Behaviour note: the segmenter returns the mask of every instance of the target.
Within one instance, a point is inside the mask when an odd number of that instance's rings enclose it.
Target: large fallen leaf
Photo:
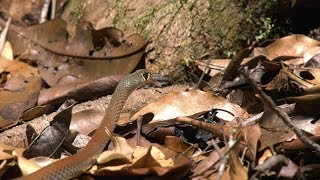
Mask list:
[[[293,58],[292,60],[288,61],[293,64],[301,64],[305,63],[315,55],[319,53],[319,50],[320,42],[304,35],[296,34],[292,35],[290,35],[282,38],[272,43],[265,48],[266,52],[267,52],[266,55],[268,59],[274,59],[280,57],[299,57],[297,58]]]
[[[85,82],[98,79],[107,76],[118,74],[127,74],[132,71],[141,59],[146,43],[141,35],[135,34],[125,37],[121,31],[114,28],[109,27],[98,30],[91,29],[89,24],[78,24],[73,31],[68,31],[66,23],[60,18],[44,23],[26,28],[13,28],[11,33],[9,33],[8,38],[13,45],[15,54],[23,54],[26,50],[38,52],[31,54],[26,54],[23,58],[39,61],[38,65],[39,71],[46,83],[52,86],[62,77],[69,75],[74,76]]]
[[[219,117],[225,120],[232,120],[234,117],[230,113],[232,113],[235,117],[247,117],[247,113],[239,106],[235,104],[229,102],[225,99],[221,97],[211,94],[211,93],[198,90],[193,90],[186,92],[173,92],[166,95],[157,101],[148,105],[143,108],[132,117],[131,121],[136,119],[139,115],[140,116],[144,115],[148,113],[154,113],[153,121],[162,121],[166,120],[173,119],[180,116],[190,116],[200,112],[212,110],[210,109],[214,108],[222,109],[229,112],[229,113],[225,112],[217,115]]]
[[[87,135],[97,129],[103,118],[105,113],[105,111],[101,110],[91,109],[88,109],[80,111],[73,113],[70,126],[70,130],[75,130],[81,133],[82,134]]]
[[[41,86],[42,81],[38,73],[37,69],[29,65],[18,60],[13,61],[0,61],[0,69],[3,69],[6,74],[6,80],[3,87],[0,91],[0,128],[2,128],[16,123],[18,119],[23,113],[26,110],[34,106],[36,103]]]
[[[259,140],[261,136],[261,130],[258,124],[255,124],[255,125],[243,127],[244,128],[239,127],[238,130],[239,132],[237,136],[237,139],[241,141],[243,143],[239,143],[236,149],[238,148],[241,150],[239,150],[240,152],[245,149],[243,148],[246,147],[248,148],[247,155],[247,157],[253,162],[255,162],[256,158],[256,155],[259,144]]]
[[[262,116],[259,121],[259,124],[261,128],[261,136],[259,140],[260,140],[261,144],[258,150],[259,152],[267,147],[272,146],[280,142],[282,142],[290,140],[294,137],[294,133],[288,126],[283,123],[282,119],[273,112],[273,111],[266,107],[266,108]]]
[[[66,100],[67,99],[73,99],[77,101],[80,101],[92,99],[98,97],[105,95],[111,94],[114,90],[121,79],[123,77],[120,75],[113,75],[115,76],[110,76],[106,77],[93,81],[85,83],[81,83],[77,82],[73,83],[59,83],[59,82],[53,87],[52,88],[41,91],[38,100],[38,105],[49,104],[53,105],[60,104]]]
[[[72,100],[68,100],[62,105],[57,114],[50,123],[50,125],[41,132],[30,145],[23,154],[23,156],[29,158],[41,156],[45,156],[50,157],[56,154],[59,148],[65,139],[68,132],[71,119],[71,112],[72,108],[75,103],[76,102]]]
[[[320,104],[320,93],[313,93],[311,94],[307,94],[302,96],[290,97],[285,98],[287,102],[296,102],[296,106],[295,107],[296,111],[300,113],[300,114],[313,116],[318,115],[320,114],[319,110],[314,107],[318,107]]]

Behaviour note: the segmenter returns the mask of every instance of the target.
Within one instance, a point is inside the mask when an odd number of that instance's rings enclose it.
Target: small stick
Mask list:
[[[143,116],[138,116],[137,121],[137,135],[136,142],[136,146],[140,146],[141,138],[140,139],[141,135],[141,127],[143,119]]]
[[[0,35],[0,54],[1,56],[6,40],[6,38],[10,23],[11,23],[11,18],[10,16],[5,25],[5,26]]]
[[[225,156],[221,154],[221,150],[217,144],[214,140],[211,140],[213,146],[215,150],[216,150],[218,155],[221,160],[221,161],[217,177],[215,178],[218,180],[220,180],[223,174],[224,169],[227,163],[227,159],[226,156]]]
[[[49,8],[49,3],[50,5],[51,0],[45,0],[41,11],[40,18],[39,22],[42,23],[47,21],[47,16]]]
[[[320,145],[316,143],[311,140],[298,128],[293,124],[290,118],[286,113],[276,106],[276,105],[271,98],[264,93],[261,88],[261,87],[258,86],[256,82],[253,81],[250,77],[248,73],[248,68],[246,67],[245,66],[241,73],[247,80],[250,84],[254,91],[258,93],[263,103],[266,105],[275,112],[290,129],[295,132],[295,133],[299,138],[303,142],[317,151],[320,152]]]
[[[231,145],[233,146],[229,146],[229,148],[225,154],[224,152],[224,156],[230,155],[229,154],[233,149],[239,141],[240,140],[236,140],[234,144]],[[207,167],[209,168],[207,168],[202,172],[205,172],[210,169],[210,168],[215,166],[215,165],[221,161],[221,158],[220,158],[216,161],[214,161],[216,162],[212,164],[214,165]],[[201,175],[203,174],[198,174],[200,175],[191,176],[191,178],[193,178]]]
[[[54,19],[55,18],[56,10],[56,0],[52,0],[51,3],[51,10],[50,19]]]
[[[210,62],[211,64],[211,60],[210,58],[207,62],[204,70],[196,86],[194,89],[197,89],[200,85],[200,84],[203,79],[206,72],[209,68]]]

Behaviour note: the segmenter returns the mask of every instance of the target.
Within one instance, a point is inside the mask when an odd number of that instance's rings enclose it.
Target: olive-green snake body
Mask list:
[[[108,141],[107,134],[104,128],[108,128],[111,133],[113,131],[119,118],[120,114],[125,103],[130,94],[136,89],[144,84],[146,80],[150,77],[146,70],[138,70],[122,79],[116,88],[114,93],[112,96],[111,101],[106,111],[106,113],[101,123],[86,146],[79,151],[75,154],[71,156],[57,161],[37,171],[25,176],[21,177],[17,179],[69,179],[75,177],[83,172],[92,166],[95,162],[98,155],[102,152]]]

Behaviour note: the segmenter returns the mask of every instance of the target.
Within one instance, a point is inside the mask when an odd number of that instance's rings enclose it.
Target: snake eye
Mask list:
[[[148,80],[150,77],[150,73],[146,72],[145,71],[142,75],[142,77],[146,80]]]

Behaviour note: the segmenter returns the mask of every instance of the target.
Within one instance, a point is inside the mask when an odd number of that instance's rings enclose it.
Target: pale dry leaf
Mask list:
[[[0,60],[1,61],[5,60],[10,61],[12,61],[14,59],[13,55],[13,51],[11,45],[8,41],[6,41],[1,55]],[[0,71],[1,73],[1,68]]]
[[[269,149],[265,149],[262,156],[259,158],[258,163],[259,164],[263,164],[263,162],[267,159],[272,156],[272,153],[270,149],[268,148]]]
[[[20,151],[16,151],[16,150],[12,152],[12,155],[17,157],[18,165],[23,175],[26,175],[34,172],[40,169],[42,167],[32,161],[27,159],[22,156],[22,152],[21,154]]]
[[[269,59],[274,59],[283,56],[283,57],[287,56],[296,57],[287,62],[287,63],[294,64],[302,64],[307,62],[311,57],[315,55],[319,52],[318,47],[320,46],[320,42],[304,35],[297,34],[293,34],[279,39],[266,47],[265,49],[267,52],[267,56],[265,56]]]
[[[4,144],[1,142],[0,143],[0,161],[10,159],[14,158],[13,157],[13,156],[7,152],[5,151],[11,151],[15,149],[14,147],[8,146]]]
[[[226,99],[212,94],[211,93],[198,90],[193,90],[186,92],[173,92],[166,95],[161,98],[157,101],[149,104],[143,108],[138,112],[134,115],[132,117],[130,121],[136,120],[138,116],[142,116],[148,113],[153,113],[154,115],[152,122],[169,120],[181,116],[190,116],[200,112],[212,110],[210,109],[214,108],[223,109],[232,113],[236,117],[247,117],[248,115],[241,107],[235,104],[231,103]],[[230,115],[230,113],[223,113],[221,118],[225,120],[229,120],[224,118],[228,115]],[[222,116],[226,115],[225,117]]]
[[[134,152],[132,148],[123,137],[118,136],[114,136],[113,140],[112,140],[114,147],[114,149],[110,151],[110,150],[102,152],[98,158],[97,157],[97,162],[100,164],[112,161],[112,160],[119,159],[123,160],[127,162],[131,162],[133,153]]]

